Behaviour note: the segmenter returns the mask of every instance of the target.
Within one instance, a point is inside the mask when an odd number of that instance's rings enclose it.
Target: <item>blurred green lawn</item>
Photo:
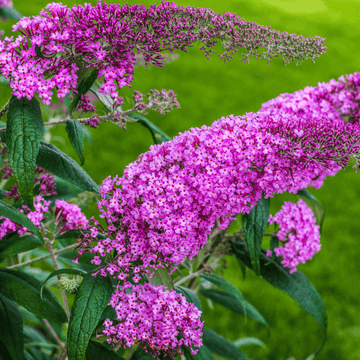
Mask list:
[[[262,103],[282,93],[295,91],[301,88],[357,71],[360,52],[358,38],[359,31],[360,1],[306,0],[291,1],[275,0],[265,1],[189,0],[178,3],[187,6],[210,7],[218,12],[235,12],[242,18],[270,26],[277,30],[300,34],[306,37],[318,35],[326,38],[327,52],[316,60],[315,64],[308,60],[297,67],[293,63],[284,67],[280,58],[273,61],[269,67],[265,61],[250,60],[250,66],[239,62],[239,55],[226,64],[218,60],[216,53],[209,62],[195,46],[189,53],[180,53],[180,59],[161,68],[137,68],[132,89],[123,89],[122,94],[131,98],[133,89],[146,93],[151,89],[173,89],[177,94],[182,108],[164,116],[149,112],[147,117],[172,137],[189,128],[208,125],[222,116],[232,114],[240,115],[259,109]],[[321,190],[310,189],[325,206],[325,219],[322,236],[322,250],[308,263],[299,267],[316,287],[323,299],[329,315],[328,341],[321,353],[319,360],[360,360],[359,275],[360,271],[357,241],[360,209],[360,193],[359,178],[351,168],[339,173],[336,177],[327,179]],[[270,331],[250,319],[245,322],[244,318],[220,307],[211,311],[203,300],[206,325],[232,340],[246,336],[257,336],[267,344],[269,351],[254,347],[244,348],[248,355],[254,359],[284,360],[291,356],[298,360],[303,360],[318,347],[321,341],[321,333],[319,325],[289,298],[249,272],[244,282],[235,260],[229,257],[229,266],[224,275],[240,288],[246,298],[263,314],[270,325]],[[111,124],[101,124],[98,130],[91,130],[94,141],[92,147],[86,145],[86,160],[84,168],[99,184],[107,175],[121,174],[126,164],[135,160],[140,153],[147,151],[152,141],[150,134],[138,124],[128,124],[126,131]],[[42,0],[31,1],[14,0],[15,6],[24,16],[37,14],[47,3]],[[296,197],[283,194],[272,199],[272,213],[278,210],[284,201]],[[4,84],[1,89],[1,107],[10,96],[10,91]],[[55,144],[76,159],[76,155],[66,139],[65,145]],[[9,36],[13,22],[9,21],[2,26]],[[64,127],[51,133],[66,138]],[[62,0],[62,4],[73,5],[73,1]],[[87,210],[87,216],[94,210],[95,206]],[[145,6],[154,2],[143,0]]]

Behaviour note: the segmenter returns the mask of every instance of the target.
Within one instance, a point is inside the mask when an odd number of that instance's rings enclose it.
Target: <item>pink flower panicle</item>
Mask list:
[[[303,263],[312,258],[321,248],[320,239],[319,225],[315,225],[316,220],[313,213],[303,200],[300,199],[297,204],[292,203],[288,201],[284,203],[280,211],[275,214],[275,216],[270,215],[268,222],[271,224],[275,223],[279,224],[279,229],[276,234],[282,245],[274,249],[276,256],[282,256],[283,258],[281,262],[284,267],[290,268],[290,274],[291,274],[297,271],[296,267],[300,262]],[[272,253],[269,249],[267,252],[267,256],[271,257]]]
[[[30,211],[30,209],[25,205],[22,206],[22,209],[18,209],[24,214],[41,230],[40,223],[45,220],[49,216],[43,217],[50,209],[51,201],[46,201],[42,196],[36,196],[34,203],[35,211]],[[13,232],[17,232],[21,236],[30,231],[26,227],[25,227],[14,222],[7,218],[0,216],[0,220],[3,219],[5,220],[0,224],[0,240],[9,233]],[[31,235],[33,233],[30,230]]]
[[[152,145],[149,151],[139,156],[137,160],[126,167],[122,177],[108,177],[102,182],[98,207],[108,226],[106,231],[99,230],[93,225],[91,237],[79,239],[83,252],[89,250],[94,253],[97,264],[101,264],[101,258],[115,250],[117,255],[110,260],[104,268],[104,273],[117,274],[124,281],[136,266],[143,273],[150,267],[155,268],[177,266],[187,255],[191,258],[199,252],[211,233],[216,219],[220,219],[220,229],[226,229],[236,213],[248,213],[264,192],[267,198],[286,191],[293,193],[310,185],[324,168],[346,167],[351,153],[356,157],[359,152],[360,128],[351,124],[334,123],[326,118],[308,119],[298,116],[284,114],[274,115],[249,113],[240,117],[229,116],[216,121],[209,127],[193,128],[160,145]],[[97,239],[98,230],[107,234],[106,240]],[[92,240],[98,241],[95,247],[89,244]]]
[[[88,225],[88,221],[78,205],[74,204],[70,204],[63,200],[55,200],[55,224],[58,228],[59,234],[62,234],[70,230],[82,229],[86,229]]]
[[[0,0],[0,8],[1,8],[5,6],[9,7],[13,7],[13,4],[11,0]]]
[[[155,286],[150,283],[146,283],[143,285],[137,285],[132,287],[132,292],[130,293],[118,289],[112,296],[110,304],[116,311],[117,321],[115,325],[110,319],[106,319],[104,323],[105,327],[102,334],[108,336],[107,341],[111,345],[120,344],[125,348],[137,344],[146,350],[148,344],[151,355],[158,357],[162,352],[174,358],[177,353],[182,353],[181,346],[185,346],[190,347],[193,356],[198,352],[191,347],[202,347],[202,331],[203,323],[200,319],[201,313],[193,304],[187,302],[185,297],[174,290],[167,290],[162,286]]]
[[[300,114],[310,118],[322,115],[327,117],[335,122],[343,122],[358,123],[360,118],[360,93],[359,89],[360,83],[360,73],[356,72],[352,74],[339,77],[338,81],[333,79],[328,82],[319,82],[317,87],[308,86],[303,89],[290,94],[286,93],[279,96],[262,104],[261,112],[266,112],[270,114],[277,114],[285,112],[291,114]]]
[[[38,186],[38,191],[36,195],[39,196],[50,196],[57,195],[56,188],[55,177],[48,173],[47,173],[45,169],[35,166],[35,176],[34,187]],[[17,184],[14,184],[10,189],[5,192],[6,200],[13,199],[21,199],[21,196],[18,190]],[[7,179],[11,177],[14,177],[13,172],[10,166],[6,165],[0,169],[0,171],[3,171],[2,180]]]
[[[295,60],[297,65],[305,59],[313,60],[325,51],[323,37],[306,38],[285,32],[281,33],[270,28],[246,21],[231,13],[219,14],[210,9],[184,7],[165,1],[158,5],[151,5],[148,9],[142,5],[109,5],[99,0],[94,8],[89,4],[74,6],[70,9],[60,3],[50,3],[35,18],[23,17],[12,29],[21,33],[16,39],[7,37],[0,44],[0,71],[6,78],[10,77],[10,85],[13,90],[13,95],[30,99],[37,93],[44,104],[50,104],[54,88],[61,100],[71,91],[75,91],[77,84],[79,66],[99,69],[98,77],[104,76],[104,81],[98,91],[116,98],[119,89],[132,83],[136,60],[135,50],[144,56],[145,62],[163,67],[161,52],[166,51],[183,50],[195,43],[200,42],[207,58],[215,51],[211,49],[220,40],[224,47],[224,53],[218,56],[222,59],[229,60],[240,48],[244,48],[249,52],[243,55],[242,61],[248,61],[250,56],[270,62],[274,56],[281,55],[285,64]],[[35,50],[36,44],[46,58],[38,56]],[[259,48],[267,49],[262,54],[258,53]]]

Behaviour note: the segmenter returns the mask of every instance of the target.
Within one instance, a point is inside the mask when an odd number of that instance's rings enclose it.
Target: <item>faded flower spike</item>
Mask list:
[[[83,277],[80,275],[70,275],[68,276],[61,276],[60,280],[60,284],[63,286],[64,290],[68,293],[74,294],[77,291],[81,284],[83,280]]]
[[[241,60],[248,61],[250,56],[260,59],[265,59],[270,63],[273,58],[281,55],[285,64],[295,60],[297,65],[305,59],[313,60],[325,51],[323,37],[305,38],[293,34],[283,33],[255,23],[246,21],[231,13],[219,14],[210,9],[178,6],[174,3],[164,1],[159,5],[151,5],[149,9],[142,5],[110,5],[98,1],[94,8],[89,4],[74,6],[70,9],[60,3],[49,3],[35,18],[23,17],[12,29],[21,33],[16,39],[7,37],[0,44],[0,71],[6,78],[10,77],[10,84],[14,96],[31,99],[36,92],[45,104],[50,104],[54,88],[59,98],[63,99],[70,91],[74,91],[86,68],[97,68],[99,77],[104,76],[104,81],[99,91],[117,98],[119,89],[132,83],[137,54],[142,55],[145,62],[163,67],[161,51],[185,50],[199,41],[207,59],[214,50],[210,49],[220,41],[225,51],[219,55],[221,59],[228,60],[242,47],[248,52],[242,54]],[[262,54],[258,53],[259,48],[267,49]]]

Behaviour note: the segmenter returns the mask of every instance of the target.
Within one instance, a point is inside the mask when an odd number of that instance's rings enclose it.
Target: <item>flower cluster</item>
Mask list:
[[[89,4],[82,6],[74,6],[70,9],[60,3],[50,3],[35,18],[23,17],[12,29],[21,33],[15,40],[13,36],[0,42],[0,71],[6,78],[10,77],[10,85],[15,96],[31,99],[37,92],[45,105],[50,103],[55,88],[58,97],[62,99],[72,90],[76,92],[79,73],[93,68],[98,69],[98,77],[104,76],[104,81],[98,91],[116,98],[118,94],[117,88],[129,86],[133,79],[134,67],[136,62],[135,51],[143,55],[145,62],[161,66],[163,57],[159,53],[167,50],[172,53],[176,49],[186,51],[186,48],[199,41],[207,57],[214,52],[211,48],[221,41],[225,52],[219,56],[226,61],[241,48],[247,49],[248,54],[242,54],[242,60],[247,61],[251,55],[258,59],[266,59],[269,64],[273,57],[281,55],[285,64],[296,60],[297,64],[306,59],[314,59],[322,54],[325,50],[323,37],[306,38],[285,32],[281,33],[270,28],[238,18],[236,14],[226,13],[222,15],[206,8],[184,7],[165,1],[158,5],[151,5],[149,9],[142,5],[109,5],[99,0],[94,7]],[[267,49],[262,54],[258,53],[259,48]]]
[[[36,196],[51,196],[56,195],[56,188],[55,177],[53,176],[44,169],[37,166],[35,166],[35,176],[34,187],[38,188]],[[21,199],[21,196],[18,190],[17,184],[14,184],[10,189],[5,192],[6,200],[13,199]],[[2,178],[2,181],[11,177],[14,177],[13,172],[7,161],[4,166],[0,169],[3,173]]]
[[[55,200],[55,224],[58,229],[58,233],[62,234],[70,230],[82,229],[86,229],[88,225],[88,221],[78,205],[68,203],[64,200]]]
[[[360,83],[360,72],[339,77],[338,81],[333,79],[326,83],[322,82],[318,83],[318,87],[307,86],[302,90],[297,91],[292,94],[285,93],[263,104],[260,111],[272,114],[277,114],[281,112],[292,114],[300,114],[310,118],[323,115],[336,122],[343,122],[358,123],[360,118],[360,93],[359,89]]]
[[[312,258],[321,248],[320,239],[319,225],[315,225],[316,220],[313,213],[303,200],[300,199],[297,204],[289,202],[285,202],[280,211],[275,214],[275,216],[270,215],[268,221],[270,224],[275,223],[279,224],[279,229],[276,234],[276,235],[283,245],[274,249],[276,256],[282,256],[283,258],[281,262],[284,267],[290,268],[290,274],[291,274],[297,271],[296,267],[300,262],[303,263]],[[267,256],[272,257],[272,252],[267,250]]]
[[[220,229],[226,229],[236,213],[248,213],[264,192],[266,197],[286,191],[293,193],[310,185],[313,179],[326,167],[347,166],[350,155],[358,156],[360,144],[360,130],[356,125],[335,123],[326,118],[309,119],[286,114],[274,115],[249,113],[240,117],[223,117],[210,127],[194,128],[181,134],[168,142],[151,146],[149,151],[141,155],[125,169],[122,177],[106,178],[103,182],[98,203],[102,218],[107,221],[106,239],[97,239],[99,229],[93,225],[91,237],[78,239],[83,251],[90,250],[96,254],[97,265],[101,263],[101,258],[115,250],[117,255],[111,258],[103,270],[112,275],[117,274],[119,279],[125,280],[136,266],[140,273],[159,266],[169,268],[181,262],[187,256],[193,258],[207,241],[207,237],[211,232],[216,219],[220,219]],[[92,240],[97,240],[96,246],[89,245]]]
[[[81,95],[80,99],[77,105],[77,110],[83,112],[83,113],[90,112],[94,112],[96,109],[96,107],[92,104],[88,95]]]
[[[50,209],[51,201],[47,201],[40,196],[36,196],[34,203],[35,211],[30,211],[30,209],[25,205],[22,206],[22,209],[18,209],[25,214],[40,230],[40,223],[45,220],[49,216],[43,217]],[[8,234],[12,232],[16,232],[20,235],[24,235],[25,233],[30,231],[27,228],[14,222],[7,218],[0,216],[0,220],[4,219],[0,226],[0,240]]]
[[[9,7],[13,7],[13,5],[12,0],[0,0],[0,8],[4,7],[5,6]]]
[[[172,357],[182,352],[181,348],[182,344],[190,348],[194,356],[198,352],[191,347],[202,347],[202,328],[203,324],[200,319],[201,313],[193,304],[187,302],[185,297],[174,290],[169,291],[162,286],[153,286],[150,282],[143,285],[137,285],[132,287],[132,292],[129,293],[121,290],[116,290],[111,299],[110,304],[116,311],[117,320],[115,325],[110,319],[105,320],[103,334],[108,336],[107,340],[109,344],[114,344],[118,343],[125,347],[129,347],[134,344],[138,344],[145,349],[149,348],[151,355],[158,356],[164,351]]]

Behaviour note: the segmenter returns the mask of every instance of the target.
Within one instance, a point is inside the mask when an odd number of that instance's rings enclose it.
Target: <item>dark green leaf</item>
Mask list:
[[[80,193],[84,192],[85,191],[81,188],[65,180],[64,180],[57,176],[55,176],[56,189],[57,195],[49,196],[45,197],[47,201],[48,200],[52,200],[52,206],[54,205],[55,201],[55,200],[59,199],[63,200],[67,200],[71,199],[75,197]]]
[[[124,358],[117,354],[112,350],[97,342],[90,340],[89,344],[86,351],[86,360],[124,360]]]
[[[289,270],[284,268],[281,263],[281,260],[278,256],[271,264],[267,265],[268,259],[266,256],[266,250],[262,249],[260,260],[260,273],[263,278],[271,284],[284,292],[294,299],[298,304],[302,308],[321,325],[324,336],[322,347],[326,339],[327,323],[327,315],[325,307],[320,295],[305,275],[299,271],[289,275]],[[237,257],[245,263],[245,265],[252,269],[252,265],[247,251],[246,250],[246,245],[244,241],[234,239],[231,241],[232,245],[233,251]]]
[[[24,236],[20,237],[17,233],[14,236],[6,239],[3,238],[0,242],[0,258],[4,258],[26,252],[34,249],[38,247],[42,246],[42,242],[38,238],[34,236]]]
[[[279,240],[277,236],[276,235],[272,235],[271,237],[270,244],[270,249],[272,252],[272,256],[270,261],[267,265],[271,264],[275,259],[276,257],[276,253],[275,255],[274,249],[278,247],[279,245]]]
[[[214,356],[212,354],[208,348],[204,345],[198,350],[198,351],[196,355],[192,355],[190,349],[186,347],[184,347],[184,353],[187,360],[215,360]]]
[[[21,19],[24,16],[14,8],[13,7],[3,6],[0,10],[0,16],[3,17],[13,20],[17,21]]]
[[[44,55],[42,52],[42,47],[39,47],[36,43],[35,45],[35,51],[37,55],[38,56],[43,59],[45,59],[54,58],[56,55],[56,53],[52,54],[48,54]]]
[[[54,321],[67,322],[66,314],[54,295],[50,291],[48,288],[44,288],[43,296],[44,300],[40,300],[40,294],[41,282],[33,277],[23,272],[4,268],[0,268],[0,293],[24,307],[31,312],[43,318]]]
[[[219,335],[213,330],[203,326],[203,344],[208,347],[211,352],[217,355],[235,360],[249,360],[251,359],[233,344],[233,343]]]
[[[85,190],[100,193],[100,188],[94,181],[71,157],[61,151],[55,145],[41,141],[39,153],[36,161],[37,165],[43,168],[65,180]]]
[[[0,82],[1,84],[5,84],[8,85],[9,83],[9,78],[6,78],[2,75],[0,75]],[[1,8],[0,10],[1,12]]]
[[[208,274],[206,275],[200,275],[200,277],[214,284],[215,285],[222,287],[225,291],[231,294],[245,307],[245,300],[241,292],[232,284],[225,279],[217,276],[213,274]],[[246,314],[246,307],[245,309],[245,316]]]
[[[22,213],[12,206],[1,200],[0,201],[0,215],[13,221],[21,225],[26,227],[26,228],[34,233],[37,237],[43,241],[43,237],[38,228],[32,223],[30,219],[26,218],[28,217]]]
[[[85,137],[91,145],[92,143],[92,138],[90,133],[79,121],[70,119],[66,121],[66,131],[68,135],[70,141],[72,145],[80,159],[81,166],[85,163],[84,144]]]
[[[68,108],[68,111],[70,115],[71,115],[79,101],[81,97],[81,94],[85,95],[90,89],[97,78],[99,73],[99,69],[93,69],[90,75],[89,76],[84,78],[80,83],[77,89],[78,93],[75,95]]]
[[[195,305],[195,307],[202,311],[201,301],[200,300],[196,293],[191,290],[188,288],[181,286],[175,286],[175,288],[176,292],[180,293],[185,296],[186,299],[188,303],[191,303]],[[202,317],[201,315],[201,319],[202,321]]]
[[[33,200],[33,192],[35,173],[36,160],[39,150],[40,142],[44,132],[44,126],[39,103],[35,97],[28,101],[25,97],[18,100],[16,96],[12,96],[9,103],[6,132],[7,155],[17,183],[19,191],[26,204],[30,209],[34,209]]]
[[[264,342],[263,343],[260,339],[253,337],[244,337],[246,338],[241,338],[233,342],[234,344],[235,345],[239,347],[246,347],[252,345],[256,345],[260,346],[264,348],[268,348],[267,347]]]
[[[320,225],[320,234],[321,232],[325,215],[325,211],[323,206],[308,190],[304,189],[298,191],[296,195],[297,195],[303,198],[303,199],[313,212],[316,219],[317,219],[316,224]]]
[[[107,110],[111,111],[112,109],[113,104],[114,100],[113,99],[109,94],[105,95],[105,94],[99,92],[99,90],[102,84],[102,81],[99,79],[97,79],[93,84],[91,88],[90,89],[99,99],[104,105],[107,109]]]
[[[171,139],[170,137],[163,132],[160,128],[155,125],[150,121],[144,117],[138,114],[133,113],[129,113],[128,116],[132,117],[133,119],[137,119],[139,123],[148,128],[151,133],[152,136],[155,143],[156,144],[160,144],[163,142],[170,141]]]
[[[74,303],[71,310],[71,314],[68,331],[68,360],[85,360],[86,349],[93,333],[105,308],[108,304],[110,300],[112,292],[112,285],[111,281],[108,277],[98,276],[95,277],[91,274],[87,274],[77,292]]]
[[[253,319],[267,326],[268,326],[266,321],[256,308],[252,306],[249,302],[245,300],[241,302],[233,295],[225,291],[214,289],[200,289],[199,293],[217,303],[226,307],[235,312],[243,315]]]
[[[11,355],[13,360],[23,360],[24,354],[23,326],[23,321],[16,304],[12,302],[8,299],[0,294],[0,339],[5,345],[7,349]]]
[[[78,275],[84,276],[87,272],[83,270],[79,269],[63,268],[64,269],[60,269],[53,272],[48,276],[41,286],[40,291],[40,296],[42,299],[42,294],[43,288],[47,281],[52,278],[59,275],[63,274],[67,274]]]
[[[251,262],[253,265],[254,272],[258,275],[260,274],[260,266],[259,259],[261,251],[261,247],[263,235],[266,228],[270,212],[270,199],[265,199],[263,196],[259,201],[257,205],[252,208],[249,214],[243,214],[242,218],[244,235],[245,240],[248,246],[248,250],[250,255]]]

